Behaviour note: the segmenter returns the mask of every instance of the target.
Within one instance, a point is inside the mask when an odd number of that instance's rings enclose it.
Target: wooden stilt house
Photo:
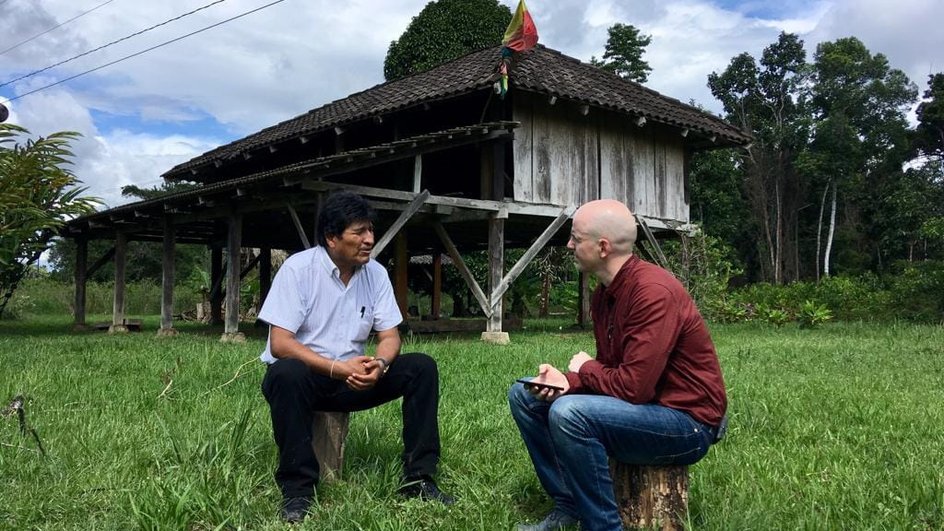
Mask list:
[[[76,324],[84,323],[84,284],[88,274],[85,242],[91,239],[115,240],[116,285],[113,323],[117,330],[124,324],[123,260],[127,240],[163,241],[165,262],[162,330],[172,331],[171,311],[174,245],[181,242],[206,244],[212,249],[215,295],[225,291],[225,308],[238,308],[240,268],[223,266],[238,263],[240,247],[260,248],[258,263],[263,293],[271,276],[268,256],[272,249],[295,251],[312,245],[319,204],[331,190],[348,189],[366,196],[381,213],[375,254],[392,251],[396,294],[405,314],[409,255],[449,253],[488,319],[485,338],[502,339],[502,295],[544,245],[566,243],[569,217],[580,203],[601,197],[624,200],[654,232],[689,224],[688,159],[695,150],[745,145],[751,139],[746,133],[708,113],[540,45],[514,58],[510,73],[511,91],[501,99],[494,90],[500,48],[483,49],[430,70],[359,92],[210,151],[165,172],[165,180],[197,182],[197,189],[112,208],[70,222],[63,235],[77,239]],[[487,279],[475,279],[463,264],[461,252],[474,249],[489,249],[490,271]],[[226,311],[224,339],[238,336],[238,311]],[[515,266],[504,272],[505,248],[529,249]],[[222,299],[216,295],[213,314],[220,318]]]

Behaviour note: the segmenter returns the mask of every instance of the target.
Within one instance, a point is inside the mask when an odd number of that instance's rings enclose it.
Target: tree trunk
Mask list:
[[[783,230],[782,201],[779,175],[775,182],[775,232],[774,236],[775,240],[774,267],[774,278],[775,284],[779,285],[783,283],[782,267],[783,259]]]
[[[830,258],[833,239],[834,238],[836,218],[837,200],[837,190],[838,186],[834,184],[832,189],[831,204],[830,223],[824,259],[824,276],[828,277],[830,274]]]
[[[817,283],[820,279],[820,265],[821,247],[822,225],[825,208],[826,197],[828,193],[830,185],[830,181],[828,181],[824,189],[819,212],[817,229],[816,252],[815,265],[816,279]]]
[[[540,318],[546,318],[549,313],[549,295],[551,284],[551,276],[549,273],[545,273],[542,277],[542,282],[540,300],[540,304],[538,316]]]

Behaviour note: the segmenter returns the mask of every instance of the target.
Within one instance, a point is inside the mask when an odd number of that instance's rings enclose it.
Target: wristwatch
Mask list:
[[[375,357],[374,359],[378,362],[382,363],[383,367],[382,369],[381,376],[385,375],[388,372],[389,368],[389,363],[386,359],[379,357]]]

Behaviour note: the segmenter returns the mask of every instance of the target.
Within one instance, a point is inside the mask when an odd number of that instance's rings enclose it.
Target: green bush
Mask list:
[[[890,307],[894,309],[895,316],[900,319],[918,322],[939,323],[944,322],[944,261],[929,261],[918,262],[905,262],[894,265],[900,272],[889,279],[889,288]]]
[[[70,315],[74,313],[74,284],[61,282],[46,278],[29,278],[23,281],[11,300],[11,317],[21,317],[27,315]],[[127,284],[125,298],[127,315],[158,315],[161,310],[161,285],[153,281],[140,281]],[[113,313],[113,283],[88,282],[86,286],[86,311],[88,315]],[[193,309],[200,300],[200,295],[187,288],[180,287],[175,291],[174,314]]]
[[[728,299],[728,288],[731,278],[742,273],[741,269],[731,258],[733,251],[721,240],[696,229],[692,236],[682,236],[676,241],[668,241],[661,244],[668,261],[669,268],[688,290],[702,314],[708,319],[721,321],[740,320],[738,317],[743,309],[731,305]]]

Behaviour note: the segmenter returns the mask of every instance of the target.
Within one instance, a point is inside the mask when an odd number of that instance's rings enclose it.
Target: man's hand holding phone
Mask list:
[[[540,364],[538,375],[530,380],[524,379],[519,380],[532,395],[541,400],[551,402],[567,392],[570,386],[565,375],[551,365],[547,364]]]

